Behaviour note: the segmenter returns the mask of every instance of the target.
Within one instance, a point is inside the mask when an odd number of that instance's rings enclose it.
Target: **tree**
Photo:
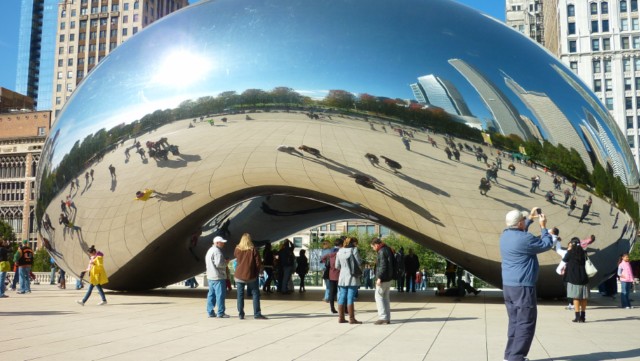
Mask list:
[[[343,90],[330,90],[328,94],[324,100],[325,105],[332,107],[346,109],[350,109],[354,107],[355,101],[355,96],[351,93],[347,91]]]
[[[6,222],[4,220],[0,219],[0,239],[2,239],[8,241],[13,242],[16,240],[13,228]]]

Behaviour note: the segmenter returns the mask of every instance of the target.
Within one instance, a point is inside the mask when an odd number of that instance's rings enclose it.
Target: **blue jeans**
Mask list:
[[[357,293],[358,286],[338,286],[338,304],[341,305],[351,305],[354,303]]]
[[[285,293],[289,291],[289,282],[291,278],[293,271],[293,266],[284,266],[283,269],[283,278],[282,276],[283,283],[281,287],[282,292]]]
[[[325,301],[329,301],[330,291],[330,284],[328,279],[325,279],[324,281],[325,287],[325,291],[323,300]]]
[[[218,306],[218,311],[217,315],[220,316],[224,314],[226,309],[225,307],[226,287],[226,280],[208,280],[209,286],[209,290],[207,296],[207,301],[206,308],[207,314],[211,317],[215,317],[214,310],[216,303]]]
[[[252,281],[246,282],[241,282],[236,279],[237,297],[237,307],[240,317],[243,318],[245,314],[244,309],[244,298],[245,284],[247,288],[247,292],[252,296],[253,302],[253,311],[254,317],[261,316],[260,297],[260,290],[259,285],[257,279]]]
[[[631,292],[632,287],[632,283],[630,282],[622,282],[621,280],[621,307],[625,308],[627,307],[631,307],[630,301],[629,299],[629,295]]]
[[[5,284],[6,276],[6,272],[0,272],[0,297],[3,296],[4,296],[6,288]]]
[[[81,302],[86,303],[87,299],[88,300],[92,292],[94,287],[96,287],[102,300],[106,302],[106,298],[103,290],[101,286],[102,285],[97,285],[89,284],[89,286],[85,295]]]
[[[19,269],[20,283],[20,292],[31,292],[30,285],[30,278],[29,280],[31,267],[27,266],[29,267],[20,267]]]
[[[55,280],[56,272],[56,268],[52,267],[51,269],[50,284],[50,285],[54,285],[56,284]]]
[[[535,287],[523,287],[503,286],[503,294],[508,314],[509,321],[508,328],[508,339],[504,355],[504,359],[510,361],[522,361],[529,351],[535,334],[536,323],[537,319],[537,299]]]

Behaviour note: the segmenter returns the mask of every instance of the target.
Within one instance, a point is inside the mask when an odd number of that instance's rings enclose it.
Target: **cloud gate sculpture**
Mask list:
[[[495,20],[460,4],[443,0],[368,1],[224,0],[198,3],[156,22],[118,47],[87,75],[59,116],[45,145],[37,178],[39,227],[47,248],[62,267],[75,274],[87,265],[86,247],[93,244],[104,252],[110,290],[149,289],[179,281],[204,270],[203,257],[215,235],[222,234],[233,243],[225,250],[231,254],[242,233],[250,232],[255,239],[276,241],[305,228],[344,219],[363,219],[380,223],[441,254],[494,285],[501,285],[499,240],[507,210],[540,207],[565,238],[595,236],[592,259],[600,271],[594,283],[613,271],[618,254],[628,250],[636,230],[619,190],[587,187],[592,175],[612,176],[628,188],[638,185],[638,173],[624,137],[596,97],[561,63],[528,39]],[[562,282],[554,271],[560,256],[551,251],[540,255],[540,295],[563,295]],[[563,193],[575,179],[579,183],[573,212]],[[492,175],[498,169],[488,193],[478,190],[482,179]],[[539,188],[531,193],[532,177],[541,177]],[[558,189],[554,189],[552,171],[562,179]],[[582,218],[582,211],[590,196],[593,203]],[[615,191],[618,203],[608,201]],[[513,162],[516,172],[506,169]]]

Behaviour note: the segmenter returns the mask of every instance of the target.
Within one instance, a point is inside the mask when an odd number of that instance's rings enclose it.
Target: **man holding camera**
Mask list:
[[[508,330],[508,338],[504,356],[504,361],[523,361],[528,353],[535,333],[537,314],[537,305],[536,284],[538,277],[539,266],[537,255],[552,248],[552,236],[546,228],[547,219],[539,207],[534,207],[530,214],[525,211],[513,210],[507,213],[505,219],[507,228],[503,232],[500,238],[500,249],[502,260],[503,293],[509,319]],[[528,228],[533,221],[537,217],[541,228],[541,237],[528,233]]]

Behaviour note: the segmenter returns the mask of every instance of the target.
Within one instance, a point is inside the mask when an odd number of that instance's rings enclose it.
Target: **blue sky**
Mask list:
[[[16,64],[17,59],[19,19],[21,0],[2,0],[0,7],[0,87],[6,88],[15,90]],[[488,14],[504,22],[505,13],[504,8],[506,2],[495,0],[458,0],[457,2],[464,4]],[[190,0],[192,4],[200,0]]]

